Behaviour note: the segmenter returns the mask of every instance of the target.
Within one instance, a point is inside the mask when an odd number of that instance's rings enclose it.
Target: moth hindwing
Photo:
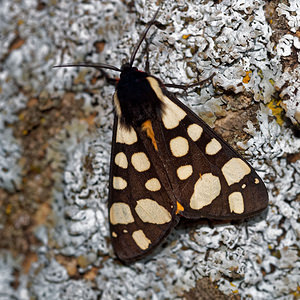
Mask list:
[[[264,184],[253,168],[200,118],[171,94],[160,80],[132,66],[137,50],[155,19],[157,12],[145,30],[131,57],[130,62],[119,69],[113,66],[101,64],[76,64],[80,66],[89,66],[99,68],[106,68],[121,72],[113,98],[115,111],[111,159],[109,198],[108,205],[112,245],[119,259],[125,262],[130,262],[146,255],[163,240],[182,217],[193,219],[204,218],[232,220],[245,218],[258,214],[268,206],[268,196]],[[73,64],[61,66],[76,66]]]

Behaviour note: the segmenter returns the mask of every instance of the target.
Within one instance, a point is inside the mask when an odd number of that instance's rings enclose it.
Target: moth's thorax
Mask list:
[[[151,86],[148,79],[150,76],[145,72],[139,71],[135,68],[125,66],[122,70],[119,82],[118,83],[114,97],[114,101],[116,112],[122,123],[128,126],[141,126],[141,124],[147,120],[153,120],[161,117],[162,103]]]

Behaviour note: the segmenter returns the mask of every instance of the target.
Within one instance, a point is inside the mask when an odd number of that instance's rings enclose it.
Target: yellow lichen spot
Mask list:
[[[248,84],[251,78],[250,74],[252,73],[251,69],[250,71],[246,71],[246,75],[243,79],[243,83]]]
[[[271,25],[273,22],[273,20],[271,18],[269,22]]]
[[[271,77],[269,80],[269,82],[270,82],[273,87],[275,83],[275,82]]]
[[[19,19],[17,22],[18,27],[19,26],[23,24],[24,24],[24,20],[23,19]]]
[[[154,147],[157,152],[158,149],[157,144],[155,138],[154,132],[152,126],[152,124],[150,120],[145,121],[142,125],[142,131],[145,131],[147,135],[151,140]]]
[[[10,215],[12,210],[12,206],[13,205],[9,204],[6,206],[5,213],[8,215]]]
[[[177,201],[177,207],[176,214],[178,214],[182,211],[184,211],[184,207]]]
[[[19,114],[18,117],[20,121],[24,120],[25,118],[25,113],[23,112]]]
[[[278,100],[273,98],[267,105],[268,108],[271,109],[272,113],[275,117],[277,122],[280,126],[282,125],[284,121],[282,117],[283,111],[283,109],[281,105],[281,100]]]
[[[184,39],[188,39],[191,34],[184,34],[186,35],[182,35],[183,40]]]
[[[300,286],[298,285],[295,291],[291,293],[294,297],[294,299],[299,299],[300,297],[299,298],[300,294]]]

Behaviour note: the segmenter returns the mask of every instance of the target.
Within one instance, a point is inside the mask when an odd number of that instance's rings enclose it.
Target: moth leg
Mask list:
[[[164,82],[164,86],[167,87],[182,89],[186,91],[187,90],[190,88],[197,86],[202,86],[211,80],[215,75],[215,73],[212,74],[212,75],[205,79],[192,84],[179,85],[175,84],[167,84],[169,83],[165,84]]]
[[[95,78],[98,80],[103,78],[104,77],[108,84],[110,84],[116,86],[117,82],[118,84],[119,78],[114,78],[110,77],[110,76],[105,70],[98,68],[96,69],[100,71],[100,74]]]

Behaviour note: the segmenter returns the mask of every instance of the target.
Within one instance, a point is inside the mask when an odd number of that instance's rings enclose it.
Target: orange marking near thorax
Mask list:
[[[154,132],[152,126],[152,124],[150,120],[148,120],[144,122],[141,127],[142,127],[142,131],[145,131],[147,135],[151,140],[154,147],[157,152],[158,149],[157,144],[155,138]]]
[[[182,211],[184,211],[184,207],[177,201],[177,207],[176,214],[178,214]]]

